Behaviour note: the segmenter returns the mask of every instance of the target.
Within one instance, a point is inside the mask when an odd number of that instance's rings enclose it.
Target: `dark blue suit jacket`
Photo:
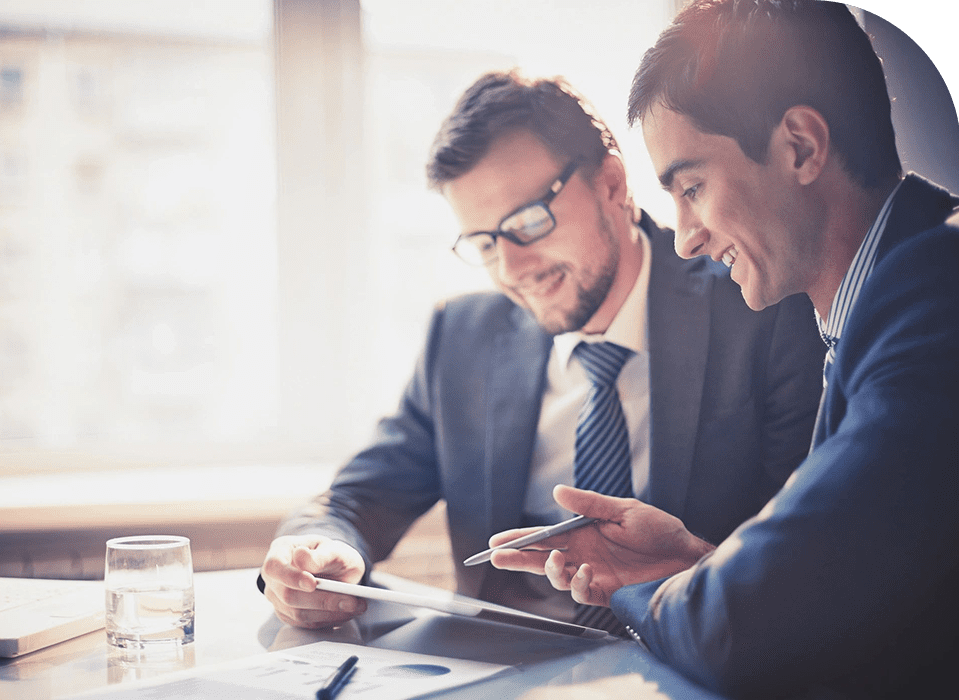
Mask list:
[[[551,341],[532,316],[500,294],[484,293],[453,299],[435,310],[425,347],[396,413],[380,423],[372,442],[341,470],[330,490],[293,515],[282,525],[281,534],[316,532],[343,539],[363,553],[369,563],[384,559],[413,521],[441,498],[446,501],[459,592],[472,596],[487,596],[511,575],[488,566],[462,567],[461,560],[485,548],[492,533],[520,526]],[[763,506],[806,455],[817,408],[824,350],[808,299],[799,295],[758,314],[749,310],[724,267],[707,260],[683,261],[674,254],[672,232],[662,231],[644,214],[640,225],[650,236],[653,252],[648,296],[651,414],[651,460],[648,501],[682,518],[692,530],[716,543]]]
[[[617,615],[640,634],[654,653],[710,688],[739,697],[774,698],[799,691],[833,697],[929,697],[929,688],[953,686],[959,628],[959,373],[959,216],[944,224],[959,200],[919,176],[909,175],[896,195],[874,268],[845,326],[822,402],[812,451],[784,488],[762,511],[689,571],[663,581],[624,587],[613,595],[612,606]]]

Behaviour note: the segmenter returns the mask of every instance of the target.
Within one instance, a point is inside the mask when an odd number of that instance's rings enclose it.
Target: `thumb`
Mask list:
[[[336,569],[341,565],[341,559],[339,551],[334,542],[328,541],[322,541],[311,545],[299,545],[294,551],[293,562],[295,566],[314,574],[324,574]]]
[[[316,554],[318,550],[311,546],[301,545],[297,545],[293,550],[291,561],[294,567],[313,573],[316,573],[322,570],[322,563],[317,561]]]
[[[618,498],[560,484],[555,486],[553,492],[554,500],[561,506],[575,513],[602,520],[619,522],[626,505],[631,499]]]

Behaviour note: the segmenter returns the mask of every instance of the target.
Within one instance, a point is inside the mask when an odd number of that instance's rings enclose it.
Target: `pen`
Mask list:
[[[578,528],[596,522],[597,518],[590,518],[582,515],[578,515],[570,519],[551,526],[545,527],[538,531],[483,551],[468,558],[464,561],[464,565],[471,566],[489,561],[493,551],[506,548],[517,549]]]
[[[321,688],[317,691],[316,696],[317,700],[332,700],[346,683],[358,660],[358,656],[352,655],[342,663],[339,667],[327,680]]]

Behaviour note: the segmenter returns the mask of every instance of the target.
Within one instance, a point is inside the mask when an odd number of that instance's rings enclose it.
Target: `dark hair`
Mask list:
[[[433,142],[426,168],[428,184],[434,190],[472,169],[498,137],[515,130],[528,129],[561,161],[581,160],[584,176],[591,177],[610,150],[617,149],[615,140],[608,127],[596,114],[592,105],[561,78],[545,79],[529,79],[515,70],[507,72],[490,72],[477,79],[464,93],[443,123]]]
[[[771,133],[791,106],[804,105],[818,110],[829,124],[831,144],[849,175],[864,188],[874,188],[901,174],[884,72],[869,38],[845,5],[818,0],[695,0],[680,12],[645,55],[632,83],[627,116],[630,126],[643,119],[656,102],[689,118],[701,132],[733,137],[747,157],[764,164]]]

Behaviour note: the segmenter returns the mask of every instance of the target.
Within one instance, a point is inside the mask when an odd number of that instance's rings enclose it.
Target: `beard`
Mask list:
[[[577,282],[576,295],[576,302],[573,307],[563,312],[554,309],[550,315],[544,312],[538,313],[534,310],[530,309],[540,326],[549,334],[554,336],[569,332],[580,330],[594,316],[605,300],[615,277],[615,266],[604,265],[596,276],[592,277],[588,284]]]
[[[585,269],[583,275],[574,281],[576,285],[576,300],[572,308],[564,311],[555,308],[552,314],[532,312],[543,329],[552,336],[579,330],[593,317],[605,301],[614,282],[619,265],[620,251],[611,226],[596,206],[601,237],[606,246],[604,251],[598,251],[605,254],[598,267]],[[568,274],[570,270],[565,266],[560,266],[562,270]]]

